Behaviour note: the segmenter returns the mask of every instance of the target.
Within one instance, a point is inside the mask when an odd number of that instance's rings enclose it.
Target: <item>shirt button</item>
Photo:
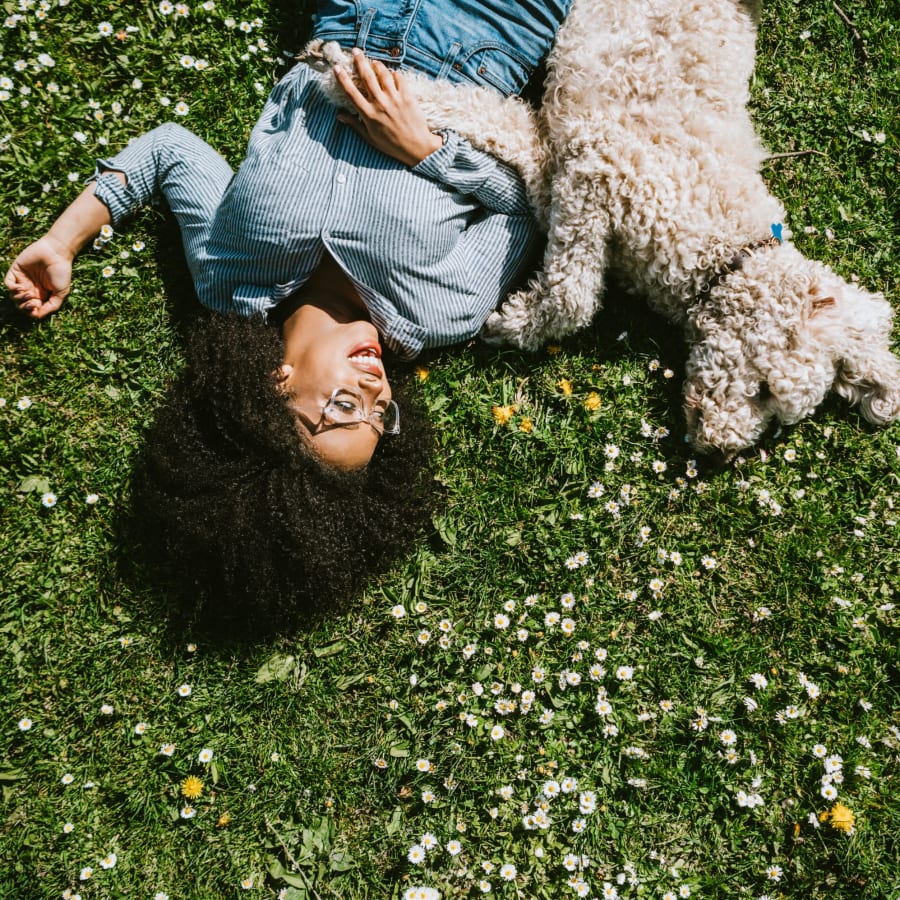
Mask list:
[[[339,184],[343,184],[346,180],[346,176],[342,173],[341,173],[336,176],[336,180]]]
[[[394,58],[398,57],[402,51],[399,46],[394,46],[389,49],[389,55]]]

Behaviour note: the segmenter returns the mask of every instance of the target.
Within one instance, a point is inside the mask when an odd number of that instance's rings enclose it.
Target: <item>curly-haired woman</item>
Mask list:
[[[5,278],[11,297],[25,315],[38,320],[57,310],[69,292],[73,258],[106,225],[118,226],[138,208],[162,196],[176,216],[198,298],[211,312],[198,320],[187,348],[187,365],[150,434],[136,499],[176,570],[215,610],[251,610],[271,628],[287,627],[300,613],[346,601],[419,533],[429,512],[426,431],[413,407],[393,391],[382,361],[382,344],[402,358],[470,338],[533,262],[540,236],[521,174],[448,126],[433,132],[402,70],[415,70],[438,82],[473,90],[472,103],[483,102],[486,92],[515,99],[546,52],[571,0],[389,1],[370,7],[349,0],[319,0],[311,46],[353,49],[346,63],[325,67],[300,62],[275,86],[250,137],[247,154],[237,173],[207,144],[180,126],[168,123],[138,138],[116,156],[99,162],[91,183],[41,238],[20,253]],[[344,91],[345,109],[336,107],[326,86],[330,79]]]

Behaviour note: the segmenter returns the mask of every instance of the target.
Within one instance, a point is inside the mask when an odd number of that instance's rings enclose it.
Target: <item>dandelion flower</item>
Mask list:
[[[832,808],[828,814],[828,818],[832,827],[846,833],[850,833],[854,830],[855,822],[855,815],[849,808],[840,803],[836,803]]]
[[[491,411],[494,419],[498,425],[504,426],[508,424],[512,417],[515,411],[515,407],[510,405],[506,406],[493,406]]]
[[[185,778],[181,784],[181,792],[182,796],[189,800],[195,800],[199,798],[203,791],[203,784],[201,780],[195,776],[192,775]]]

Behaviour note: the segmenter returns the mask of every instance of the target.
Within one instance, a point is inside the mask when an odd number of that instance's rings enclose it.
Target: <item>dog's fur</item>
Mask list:
[[[822,264],[805,258],[788,242],[763,247],[772,224],[784,221],[783,206],[769,193],[758,171],[765,154],[747,112],[749,78],[754,66],[756,2],[733,0],[576,0],[551,53],[539,124],[548,143],[549,239],[543,269],[526,289],[510,297],[485,325],[485,339],[532,349],[586,326],[597,312],[608,266],[614,265],[653,308],[684,329],[690,348],[686,371],[685,402],[689,435],[698,449],[731,455],[757,441],[772,421],[792,424],[811,414],[831,389],[858,405],[866,419],[882,425],[900,418],[900,361],[888,350],[893,311],[884,298],[848,283]]]

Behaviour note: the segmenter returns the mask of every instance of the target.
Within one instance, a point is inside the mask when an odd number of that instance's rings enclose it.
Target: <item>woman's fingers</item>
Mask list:
[[[352,77],[348,71],[341,65],[335,65],[334,70],[335,77],[355,107],[361,115],[368,116],[372,114],[373,109],[367,98],[361,93],[354,82]]]
[[[360,49],[354,48],[352,52],[357,73],[360,80],[369,94],[369,98],[374,102],[379,101],[383,93],[390,93],[393,83],[389,76],[389,72],[382,62],[369,60]]]

